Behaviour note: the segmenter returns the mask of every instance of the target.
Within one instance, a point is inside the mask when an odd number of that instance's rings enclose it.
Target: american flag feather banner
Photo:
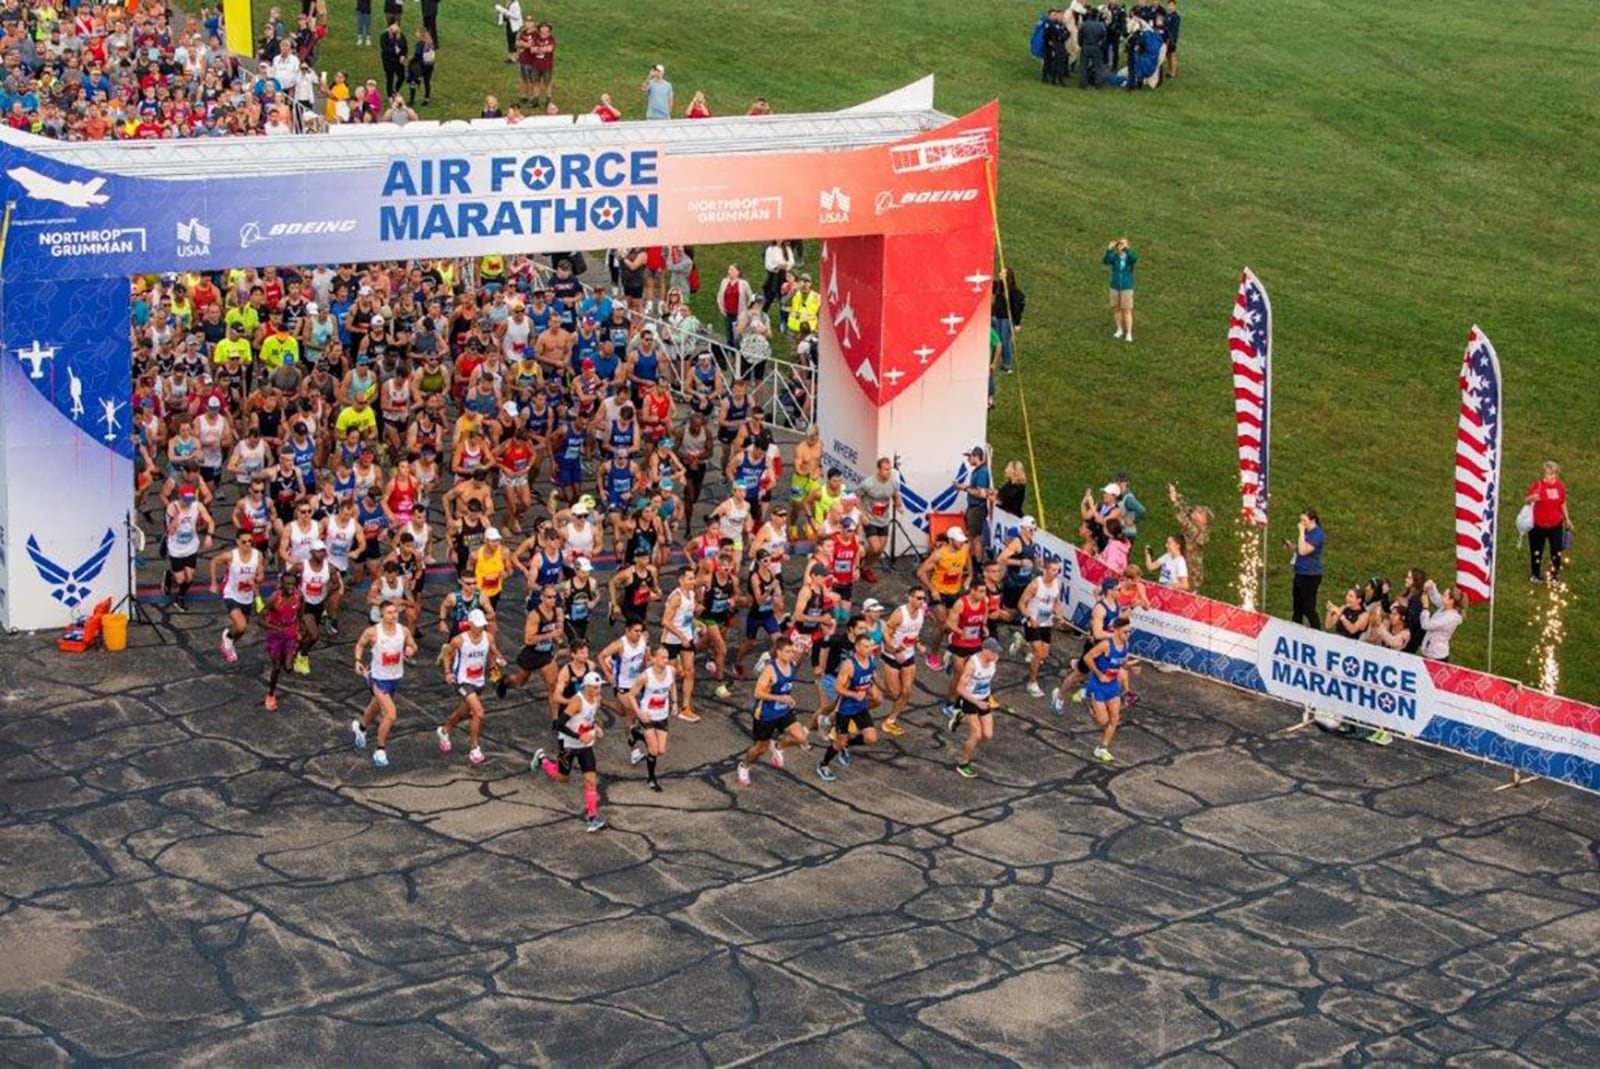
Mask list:
[[[1272,331],[1270,302],[1265,287],[1247,267],[1243,272],[1230,324],[1229,345],[1232,368],[1243,517],[1247,521],[1263,527],[1268,521]]]
[[[1455,451],[1456,585],[1470,602],[1483,602],[1493,598],[1502,444],[1502,378],[1495,348],[1476,325],[1470,330],[1459,377],[1461,399]]]

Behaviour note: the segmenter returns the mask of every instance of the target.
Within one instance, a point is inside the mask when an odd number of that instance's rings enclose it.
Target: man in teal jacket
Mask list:
[[[1102,262],[1110,266],[1109,299],[1115,327],[1115,337],[1131,343],[1133,339],[1134,268],[1138,260],[1137,252],[1131,248],[1127,237],[1121,237],[1109,243]]]

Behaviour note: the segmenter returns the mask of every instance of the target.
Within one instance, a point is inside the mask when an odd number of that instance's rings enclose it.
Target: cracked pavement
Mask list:
[[[1175,674],[1143,672],[1110,769],[1089,762],[1094,733],[1081,708],[1060,719],[1023,693],[1023,667],[1004,662],[999,693],[1010,705],[970,782],[953,773],[954,746],[937,727],[928,671],[905,738],[881,742],[827,786],[810,774],[815,757],[791,752],[788,772],[760,766],[749,790],[734,787],[734,755],[748,743],[744,698],[701,701],[702,724],[674,723],[660,795],[648,792],[617,731],[601,743],[603,834],[582,832],[580,790],[528,774],[528,756],[547,740],[542,689],[488,702],[483,767],[436,752],[431,733],[453,701],[430,666],[435,636],[408,677],[386,772],[351,749],[344,729],[366,692],[347,666],[354,616],[310,677],[287,676],[279,713],[260,709],[265,664],[256,630],[231,669],[217,657],[215,603],[166,619],[168,645],[138,626],[127,654],[60,655],[42,638],[5,638],[0,685],[0,1060],[36,1066],[80,1061],[399,1064],[489,1062],[704,1065],[1181,1063],[1187,1065],[1389,1060],[1582,1066],[1600,1063],[1600,808],[1592,796],[1544,783],[1495,794],[1503,773],[1415,745],[1379,748],[1314,732],[1274,735],[1294,719],[1285,706]]]

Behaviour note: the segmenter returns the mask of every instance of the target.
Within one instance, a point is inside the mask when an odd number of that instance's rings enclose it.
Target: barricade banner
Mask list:
[[[1144,583],[1151,608],[1134,613],[1133,655],[1400,735],[1520,771],[1600,792],[1600,707],[1532,690],[1504,678],[1307,628],[1197,595]],[[1097,586],[1108,570],[1097,560],[1053,535],[1040,531],[1036,537],[1046,556],[1062,560],[1068,615],[1078,627],[1086,629]],[[998,510],[991,517],[988,542],[997,549],[1016,534],[1020,518]]]

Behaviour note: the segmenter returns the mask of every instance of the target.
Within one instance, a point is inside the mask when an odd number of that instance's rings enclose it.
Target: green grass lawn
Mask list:
[[[1600,592],[1588,554],[1600,527],[1600,317],[1595,307],[1600,221],[1600,86],[1592,0],[1529,0],[1513,6],[1476,0],[1422,0],[1379,8],[1349,0],[1257,4],[1187,1],[1180,79],[1158,93],[1090,93],[1041,87],[1026,41],[1041,4],[818,1],[766,9],[726,0],[630,6],[575,0],[533,6],[558,34],[556,97],[564,109],[587,110],[608,89],[631,118],[641,114],[637,85],[651,62],[666,62],[681,105],[703,88],[715,113],[740,113],[759,95],[781,111],[830,110],[854,104],[931,72],[938,76],[938,106],[955,115],[996,97],[1002,101],[1001,222],[1009,258],[1029,299],[1020,375],[1004,381],[991,432],[1001,458],[1023,455],[1017,391],[1027,389],[1050,526],[1070,534],[1078,495],[1124,465],[1149,503],[1170,479],[1229,518],[1236,503],[1226,325],[1240,266],[1252,265],[1271,290],[1275,315],[1275,538],[1306,503],[1319,509],[1329,530],[1327,595],[1372,573],[1398,579],[1411,564],[1453,577],[1452,463],[1457,369],[1468,326],[1479,322],[1499,348],[1506,380],[1507,459],[1495,668],[1530,679],[1536,605],[1511,520],[1542,459],[1559,459],[1572,492],[1578,542],[1561,690],[1600,700],[1600,663],[1584,655],[1600,638],[1590,606]],[[445,0],[432,118],[475,114],[486,92],[513,99],[518,87],[488,0]],[[1139,248],[1138,343],[1113,342],[1098,253],[1122,232]],[[379,73],[376,48],[354,49],[350,0],[338,0],[323,65],[363,77]],[[1458,637],[1457,661],[1483,666],[1487,613],[1476,610]],[[1212,594],[1230,597],[1235,548],[1230,534],[1211,550]],[[1276,553],[1269,608],[1287,612],[1287,568]]]

